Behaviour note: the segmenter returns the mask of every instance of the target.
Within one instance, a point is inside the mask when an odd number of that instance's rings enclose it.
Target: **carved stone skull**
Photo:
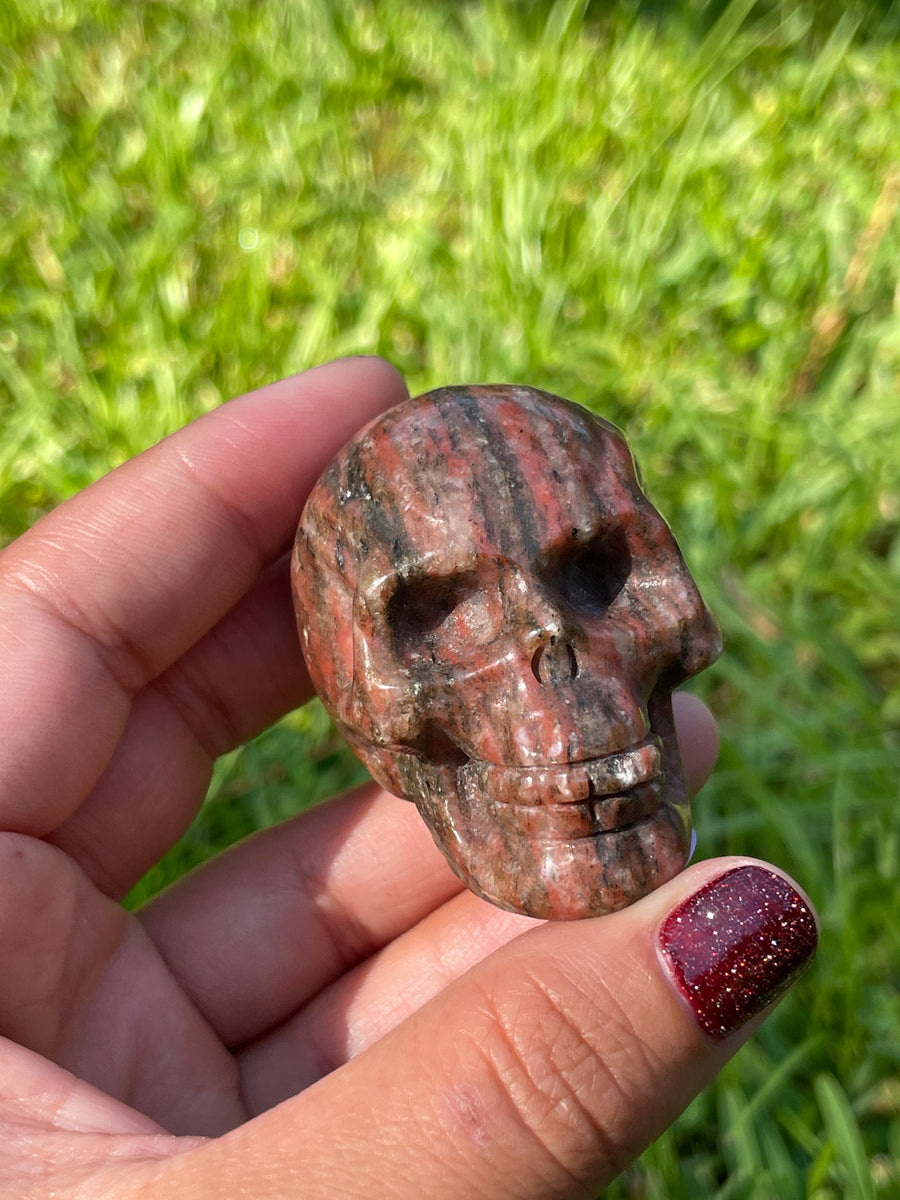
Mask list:
[[[376,779],[392,792],[414,801],[454,870],[472,890],[504,908],[546,918],[571,919],[611,912],[645,895],[681,870],[690,852],[690,808],[672,720],[671,689],[716,659],[720,637],[666,524],[641,491],[627,444],[616,427],[565,400],[523,386],[444,387],[401,404],[371,424],[336,457],[313,490],[302,517],[294,551],[293,584],[301,640],[311,675],[327,710]]]

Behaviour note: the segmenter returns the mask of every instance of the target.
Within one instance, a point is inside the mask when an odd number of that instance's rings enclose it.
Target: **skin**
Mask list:
[[[495,909],[460,889],[412,805],[368,786],[243,843],[197,870],[134,917],[118,900],[186,828],[203,799],[214,759],[311,695],[290,607],[287,555],[302,502],[325,463],[365,421],[406,395],[402,379],[379,359],[357,359],[329,365],[230,402],[119,469],[55,511],[0,554],[0,1044],[0,1197],[335,1197],[589,1197],[671,1121],[735,1051],[750,1029],[717,1044],[707,1040],[660,962],[655,931],[676,903],[737,861],[701,862],[623,913],[573,925],[545,924]],[[702,784],[716,759],[716,727],[702,704],[678,697],[678,730],[692,792]]]

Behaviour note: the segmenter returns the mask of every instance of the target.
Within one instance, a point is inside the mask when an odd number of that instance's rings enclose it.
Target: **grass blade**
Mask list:
[[[847,1196],[859,1200],[876,1200],[876,1193],[868,1161],[859,1127],[846,1094],[836,1079],[829,1074],[820,1074],[815,1081],[815,1094],[833,1150],[835,1163],[841,1171],[848,1189]]]

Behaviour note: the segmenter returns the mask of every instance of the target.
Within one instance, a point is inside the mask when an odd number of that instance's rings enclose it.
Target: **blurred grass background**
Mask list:
[[[7,540],[85,483],[227,397],[342,353],[380,351],[405,371],[411,389],[488,379],[526,382],[580,400],[623,426],[726,636],[726,655],[696,686],[720,716],[725,739],[719,769],[696,806],[702,854],[748,853],[776,861],[806,885],[823,917],[820,959],[799,987],[719,1080],[606,1194],[619,1198],[900,1197],[900,842],[895,814],[900,723],[900,41],[895,6],[759,2],[646,4],[495,0],[482,5],[350,0],[183,0],[8,0],[0,12],[0,539]],[[220,762],[208,802],[188,836],[138,890],[136,901],[222,845],[360,777],[315,704]]]

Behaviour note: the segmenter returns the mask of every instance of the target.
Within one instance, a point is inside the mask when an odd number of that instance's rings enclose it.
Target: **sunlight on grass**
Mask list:
[[[701,854],[748,853],[777,861],[807,886],[823,917],[822,951],[810,975],[710,1090],[608,1193],[611,1197],[889,1197],[897,1193],[900,919],[896,773],[900,740],[900,283],[900,47],[891,7],[738,2],[670,5],[509,2],[453,6],[313,0],[239,6],[211,0],[120,6],[97,0],[17,0],[0,13],[0,535],[6,541],[87,481],[232,395],[339,354],[378,351],[396,362],[415,391],[446,382],[519,380],[577,399],[622,425],[725,633],[726,655],[696,686],[720,714],[725,739],[718,773],[697,804]],[[314,705],[220,763],[209,801],[187,837],[141,887],[137,899],[228,843],[362,777]]]

